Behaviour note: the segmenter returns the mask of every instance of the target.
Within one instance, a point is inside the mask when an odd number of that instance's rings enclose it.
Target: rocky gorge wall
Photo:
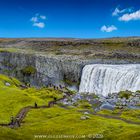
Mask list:
[[[84,65],[82,61],[72,61],[71,59],[67,59],[60,57],[61,58],[40,55],[34,54],[36,55],[31,54],[19,53],[5,52],[1,52],[0,55],[0,73],[16,77],[22,81],[29,83],[30,83],[33,85],[39,85],[39,86],[43,85],[47,85],[50,83],[54,84],[58,84],[58,82],[62,82],[62,83],[66,80],[68,80],[75,83],[78,83],[83,65]],[[27,74],[22,72],[22,70],[27,69],[25,68],[29,68],[31,72],[32,71],[33,67],[36,71],[35,73],[30,72],[32,73],[27,72]]]
[[[41,86],[50,84],[61,84],[59,83],[65,84],[63,83],[79,85],[81,77],[82,70],[85,65],[90,64],[99,64],[97,63],[103,64],[101,63],[108,64],[120,64],[137,63],[130,60],[115,60],[107,59],[109,60],[103,59],[89,59],[91,60],[83,59],[79,59],[78,57],[62,56],[54,56],[39,54],[33,54],[18,52],[11,52],[1,51],[0,54],[0,73],[5,74],[11,76],[17,77],[18,79],[27,83],[31,83],[32,85]]]

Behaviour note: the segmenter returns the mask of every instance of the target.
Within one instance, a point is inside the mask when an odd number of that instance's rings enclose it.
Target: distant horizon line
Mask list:
[[[102,37],[92,38],[88,38],[84,37],[86,38],[82,37],[78,37],[80,38],[76,37],[0,37],[0,39],[107,39],[120,38],[140,38],[140,36],[120,36],[116,37]]]

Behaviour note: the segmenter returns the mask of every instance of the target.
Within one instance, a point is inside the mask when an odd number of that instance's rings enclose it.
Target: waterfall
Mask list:
[[[106,96],[110,93],[116,93],[120,91],[123,91],[128,90],[134,92],[138,90],[140,90],[140,64],[134,64],[116,65],[98,64],[94,64],[90,65],[87,65],[83,68],[80,86],[79,89],[79,93],[91,93],[100,94],[104,96]]]

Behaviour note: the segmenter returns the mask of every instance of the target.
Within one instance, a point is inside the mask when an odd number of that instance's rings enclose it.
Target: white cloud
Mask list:
[[[44,15],[40,15],[38,12],[36,15],[35,13],[35,17],[34,15],[30,20],[33,24],[33,26],[35,26],[39,28],[44,28],[45,26],[45,22],[44,21],[46,20],[46,16]]]
[[[136,20],[140,20],[140,10],[136,11],[132,13],[128,14],[129,13],[125,14],[118,19],[121,21],[125,21]]]
[[[35,23],[32,25],[40,28],[44,28],[45,27],[45,23],[41,22],[37,22],[39,23]]]
[[[113,11],[112,16],[118,16],[118,14],[123,13],[125,10],[126,9],[120,10],[117,8],[115,8],[114,13]]]
[[[31,20],[33,22],[37,22],[38,21],[38,17],[32,17]]]
[[[40,15],[40,18],[45,20],[46,18],[46,16],[42,15]]]
[[[132,12],[133,11],[132,8],[128,8],[120,10],[119,8],[115,8],[114,13],[113,11],[112,16],[118,16],[120,14],[127,12]]]
[[[117,30],[117,27],[113,26],[115,25],[107,26],[105,25],[101,27],[101,31],[104,32],[111,32]]]

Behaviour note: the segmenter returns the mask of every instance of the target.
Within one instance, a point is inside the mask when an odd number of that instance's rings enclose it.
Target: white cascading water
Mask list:
[[[116,65],[98,64],[93,64],[91,65],[87,65],[83,68],[80,86],[79,89],[79,93],[91,93],[100,94],[104,96],[106,96],[110,93],[116,93],[122,91],[128,90],[134,92],[138,90],[140,90],[140,64],[134,64]]]

